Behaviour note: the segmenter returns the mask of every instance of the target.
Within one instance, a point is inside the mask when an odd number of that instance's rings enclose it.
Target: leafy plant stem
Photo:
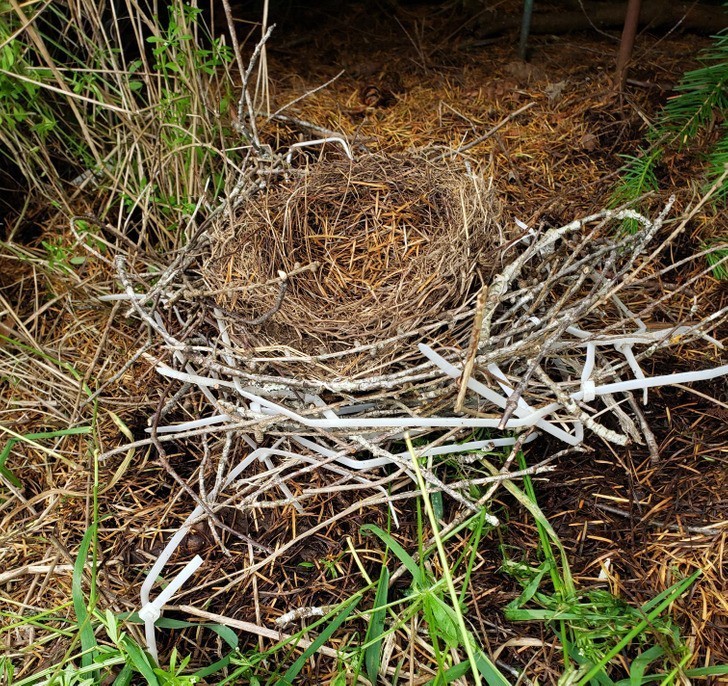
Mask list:
[[[449,594],[455,610],[466,653],[471,667],[474,683],[478,686],[482,684],[473,647],[462,613],[459,609],[459,599],[449,567],[447,556],[439,534],[439,529],[437,521],[427,489],[410,436],[406,433],[405,438],[421,493],[424,506],[432,528],[435,542],[441,562]]]
[[[666,609],[695,582],[702,572],[698,570],[671,588],[669,593],[664,594],[659,603],[654,604],[650,612],[609,651],[600,662],[596,664],[579,680],[576,686],[583,686],[602,671],[603,667],[626,647],[631,641],[648,627],[652,621]]]

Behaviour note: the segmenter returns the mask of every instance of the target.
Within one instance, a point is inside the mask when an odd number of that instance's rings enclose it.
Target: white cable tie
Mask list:
[[[155,622],[156,620],[152,621],[144,621],[145,635],[145,641],[147,646],[147,650],[155,664],[158,664],[158,655],[156,639]]]
[[[681,384],[713,379],[722,376],[728,375],[728,365],[698,371],[684,372],[611,383],[596,387],[595,391],[596,395],[602,395],[662,386]],[[581,391],[571,395],[573,400],[577,401],[582,399]]]
[[[201,376],[196,374],[183,372],[172,368],[167,365],[161,363],[156,366],[157,372],[163,376],[181,381],[185,383],[196,385],[201,388],[227,388],[234,389],[235,387],[232,382]]]
[[[316,442],[297,435],[291,437],[301,445],[327,458],[333,459],[340,464],[353,469],[362,470],[385,465],[391,464],[391,460],[385,457],[375,458],[368,460],[358,460],[346,457],[340,453],[320,445]],[[396,527],[399,528],[399,521],[396,511],[392,502],[387,502]],[[382,486],[375,487],[386,494],[386,492]]]
[[[583,386],[590,378],[594,368],[596,348],[596,344],[593,342],[586,343],[586,357],[583,370],[582,369],[581,381]]]
[[[158,656],[156,643],[155,624],[161,616],[161,609],[195,572],[202,564],[204,560],[197,554],[169,583],[152,602],[148,602],[148,596],[138,614],[145,624],[145,636],[148,650],[154,661],[158,662]]]
[[[320,396],[313,394],[304,394],[304,402],[308,403],[313,404],[317,407],[323,409],[323,415],[327,418],[333,420],[337,419],[337,414],[331,409],[327,405]]]
[[[509,419],[505,428],[518,428],[535,426],[553,435],[569,445],[576,445],[580,442],[574,436],[545,420],[545,416],[562,407],[557,403],[553,403],[545,408],[535,411],[527,406],[516,407],[514,414],[518,419]],[[444,372],[453,378],[459,378],[462,372],[425,344],[419,344],[420,351],[432,362]],[[468,387],[501,409],[505,408],[507,402],[505,398],[471,377],[468,381]],[[509,395],[513,390],[507,387]],[[503,374],[498,370],[501,377],[505,378]],[[496,420],[496,429],[500,420]]]
[[[645,377],[633,353],[631,345],[625,344],[616,344],[614,349],[623,354],[636,379],[644,379]],[[643,405],[648,405],[648,390],[645,386],[643,390]]]
[[[173,433],[193,430],[199,428],[210,426],[228,421],[232,418],[224,414],[199,419],[174,425],[169,425],[157,427],[157,433],[161,434],[168,433]],[[148,428],[144,430],[151,434],[152,428]]]
[[[590,378],[585,381],[583,381],[581,386],[581,390],[583,394],[583,400],[586,402],[590,402],[594,400],[596,396],[595,389],[596,388],[595,383],[593,379]]]
[[[386,457],[376,457],[365,460],[359,460],[347,456],[338,451],[334,451],[306,438],[297,435],[293,437],[296,442],[303,446],[312,450],[329,459],[333,459],[342,465],[358,471],[364,471],[391,464],[391,460]]]
[[[146,623],[150,623],[154,624],[161,616],[161,610],[156,604],[152,602],[142,607],[138,612],[138,616]]]
[[[153,603],[162,606],[168,602],[180,589],[186,582],[199,568],[203,564],[203,560],[200,555],[195,555],[169,583],[159,594]]]
[[[323,145],[327,143],[334,142],[339,143],[342,147],[347,157],[351,160],[354,160],[347,142],[343,138],[336,136],[330,137],[307,141],[298,142],[291,145],[286,156],[286,162],[291,165],[293,151],[295,148],[308,147],[316,145]]]

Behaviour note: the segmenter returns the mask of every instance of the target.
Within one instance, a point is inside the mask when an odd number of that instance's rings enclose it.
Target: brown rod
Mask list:
[[[629,0],[626,13],[616,67],[616,81],[619,85],[620,92],[624,88],[627,75],[627,66],[631,58],[638,25],[641,6],[641,0]]]

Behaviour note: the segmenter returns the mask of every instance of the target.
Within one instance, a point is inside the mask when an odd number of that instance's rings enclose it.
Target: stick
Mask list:
[[[467,391],[468,383],[471,376],[474,365],[477,352],[479,346],[485,305],[488,291],[487,285],[483,285],[477,297],[470,342],[464,367],[459,382],[460,386],[458,395],[455,406],[455,412],[461,412]]]
[[[436,157],[434,161],[439,161],[449,156],[452,157],[468,150],[489,138],[507,123],[536,104],[534,101],[523,106],[517,110],[509,114],[488,131],[482,135],[470,142],[453,151],[448,152]]]

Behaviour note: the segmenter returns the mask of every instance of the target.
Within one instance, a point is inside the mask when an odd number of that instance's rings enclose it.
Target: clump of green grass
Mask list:
[[[523,490],[511,482],[505,482],[506,488],[533,516],[538,530],[542,562],[536,566],[505,558],[503,569],[523,586],[523,592],[504,609],[505,619],[516,622],[524,621],[545,623],[559,638],[563,652],[564,670],[560,683],[579,686],[631,686],[659,682],[664,686],[680,683],[685,678],[728,674],[728,665],[706,668],[686,669],[693,656],[678,627],[667,615],[670,606],[691,588],[701,574],[700,569],[682,579],[638,608],[600,588],[579,590],[572,577],[566,553],[554,530],[538,506],[532,480],[526,475]],[[617,656],[628,668],[628,678],[615,681],[612,676]],[[520,455],[521,468],[525,466],[524,457]]]

